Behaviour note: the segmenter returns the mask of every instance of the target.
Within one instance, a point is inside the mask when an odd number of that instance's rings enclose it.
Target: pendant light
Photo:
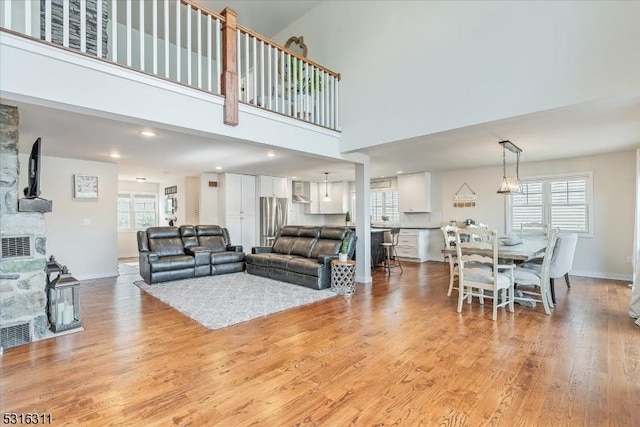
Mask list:
[[[322,200],[322,201],[326,202],[330,202],[331,201],[331,197],[328,194],[328,172],[324,172],[325,176],[325,194]]]
[[[506,140],[498,143],[502,145],[503,153],[503,178],[499,189],[497,193],[506,195],[513,194],[522,194],[522,188],[519,176],[519,164],[520,154],[522,150],[510,141]],[[516,178],[508,178],[506,175],[506,151],[507,149],[516,155]]]

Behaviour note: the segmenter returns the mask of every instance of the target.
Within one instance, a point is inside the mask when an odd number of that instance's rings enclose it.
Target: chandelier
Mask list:
[[[511,142],[507,140],[499,142],[503,150],[503,178],[499,189],[497,193],[506,195],[513,194],[522,194],[522,187],[519,176],[519,164],[521,149]],[[508,150],[516,155],[516,178],[508,178],[506,175],[506,150]]]

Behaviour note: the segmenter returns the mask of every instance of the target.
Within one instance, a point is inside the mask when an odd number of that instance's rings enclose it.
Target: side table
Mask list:
[[[337,260],[332,260],[331,265],[331,290],[340,295],[350,296],[354,294],[356,289],[355,286],[355,272],[356,262],[352,260],[348,260],[344,262]]]

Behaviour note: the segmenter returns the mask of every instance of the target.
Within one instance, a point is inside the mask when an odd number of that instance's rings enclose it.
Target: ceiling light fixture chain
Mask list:
[[[322,201],[329,202],[331,201],[331,197],[328,194],[328,176],[329,172],[324,172],[325,176],[325,194]]]

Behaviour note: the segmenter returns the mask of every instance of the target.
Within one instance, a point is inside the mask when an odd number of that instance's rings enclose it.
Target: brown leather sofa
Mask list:
[[[245,271],[245,255],[241,246],[231,246],[227,229],[216,225],[184,225],[180,227],[151,227],[137,233],[140,273],[146,283],[150,284],[195,277]]]
[[[246,255],[246,268],[248,273],[296,284],[315,289],[325,289],[330,287],[331,260],[337,259],[343,239],[347,238],[347,252],[350,259],[355,254],[355,243],[357,238],[354,232],[348,228],[325,226],[321,227],[303,226],[284,226],[276,238],[272,247],[262,246],[252,248],[252,253]]]

